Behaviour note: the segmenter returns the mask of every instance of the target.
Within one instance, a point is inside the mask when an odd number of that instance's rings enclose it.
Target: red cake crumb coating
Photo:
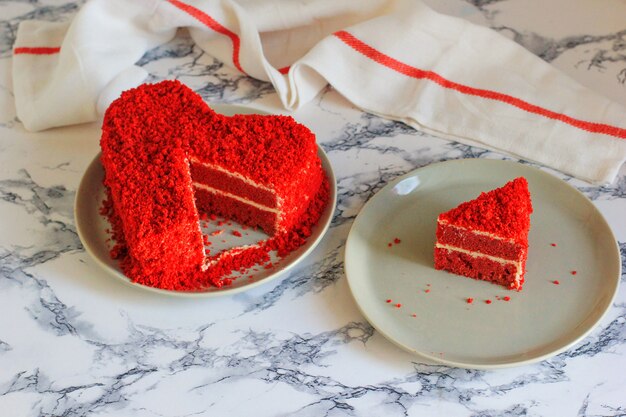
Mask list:
[[[530,213],[532,213],[532,207],[527,180],[522,176],[509,182],[502,187],[488,192],[483,192],[478,198],[461,204],[457,207],[440,215],[439,220],[459,227],[491,233],[500,237],[512,239],[516,242],[525,243],[527,239],[530,226]]]
[[[321,167],[314,135],[305,127],[286,116],[238,116],[230,118],[214,113],[199,96],[179,82],[166,81],[156,84],[147,84],[126,92],[110,106],[105,115],[101,143],[107,198],[102,207],[112,226],[112,236],[116,243],[111,252],[112,257],[119,259],[122,270],[132,281],[145,285],[171,290],[194,291],[230,283],[225,277],[233,271],[241,271],[269,260],[269,252],[275,250],[281,257],[302,245],[321,216],[329,197],[329,185]],[[250,247],[237,248],[206,258],[199,220],[216,214],[240,221],[252,227],[261,226],[271,237]],[[260,195],[274,197],[273,220],[267,220],[269,211],[248,212],[239,205],[235,212],[230,212],[235,200],[223,195],[216,199],[204,196],[200,199],[211,211],[196,206],[199,193],[195,187],[204,180],[193,177],[190,161],[206,162],[223,172],[234,173],[231,177],[223,175],[210,186],[218,190],[203,194],[219,193],[222,185],[231,196],[253,201]],[[239,212],[246,212],[243,220]]]
[[[533,209],[526,179],[521,177],[509,182],[502,187],[488,192],[484,192],[476,199],[466,202],[447,212],[440,214],[437,227],[437,242],[434,253],[435,268],[472,278],[488,281],[505,286],[510,289],[521,290],[524,282],[525,266],[528,249],[528,234],[530,226],[530,215]]]

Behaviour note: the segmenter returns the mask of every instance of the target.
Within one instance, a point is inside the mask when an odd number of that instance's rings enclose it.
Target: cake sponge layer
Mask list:
[[[435,248],[435,269],[444,270],[467,277],[499,284],[511,289],[520,290],[523,284],[523,271],[518,263],[510,262],[502,263],[483,256],[473,256],[469,254],[454,250],[443,248]]]
[[[525,250],[525,245],[521,244],[510,239],[503,239],[495,238],[491,235],[473,231],[460,227],[453,226],[444,223],[438,222],[436,236],[439,243],[444,245],[448,245],[468,250],[475,250],[480,247],[480,252],[487,255],[515,261],[519,260],[521,255]]]

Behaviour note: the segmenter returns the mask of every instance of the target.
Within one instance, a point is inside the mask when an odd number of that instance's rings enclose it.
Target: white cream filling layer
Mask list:
[[[214,194],[221,195],[238,201],[244,203],[261,210],[277,214],[279,214],[280,210],[276,208],[271,208],[245,198],[210,187],[203,184],[193,182],[193,186],[197,188],[205,190]]]
[[[247,184],[260,189],[272,192],[274,190],[262,184],[253,181],[239,173],[230,171],[220,166],[202,162],[192,157],[190,160],[191,163],[198,165],[221,172],[231,177],[238,179]]]
[[[514,239],[508,238],[504,238],[500,236],[495,235],[491,233],[482,231],[475,230],[471,230],[471,231],[465,228],[449,224],[448,222],[442,221],[439,220],[438,223],[443,226],[446,226],[465,231],[479,235],[486,236],[492,239],[494,239],[511,243],[515,243]]]
[[[521,277],[523,271],[523,267],[522,262],[509,260],[485,254],[479,252],[471,251],[453,246],[441,244],[437,242],[434,247],[444,249],[450,251],[454,251],[469,255],[474,258],[483,257],[500,264],[503,265],[509,264],[515,266],[516,270],[515,278],[515,283],[518,283]]]

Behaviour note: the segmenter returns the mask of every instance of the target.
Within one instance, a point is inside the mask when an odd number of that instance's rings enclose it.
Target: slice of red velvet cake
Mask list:
[[[315,137],[309,129],[286,116],[243,115],[230,117],[217,114],[206,105],[200,96],[179,82],[166,81],[156,84],[147,84],[126,92],[110,106],[105,115],[101,140],[102,162],[108,194],[103,210],[110,220],[117,245],[112,252],[120,261],[124,273],[135,282],[164,289],[183,290],[199,290],[212,285],[221,286],[228,273],[268,260],[271,249],[284,253],[301,245],[320,216],[328,197],[328,183],[321,166]],[[211,257],[206,256],[199,220],[201,213],[220,215],[248,226],[262,228],[271,238],[252,246],[235,248]]]
[[[523,285],[528,248],[528,234],[530,226],[530,216],[533,209],[526,179],[519,177],[509,182],[502,187],[482,194],[476,199],[466,202],[451,210],[439,215],[436,234],[437,238],[434,252],[435,268],[476,279],[488,281],[502,285],[510,289],[521,290]]]

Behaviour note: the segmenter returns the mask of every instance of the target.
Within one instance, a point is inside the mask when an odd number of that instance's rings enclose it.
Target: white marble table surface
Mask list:
[[[330,231],[315,252],[289,275],[243,294],[215,299],[183,299],[160,296],[130,288],[105,274],[82,248],[73,219],[73,201],[82,173],[98,151],[99,125],[95,123],[35,133],[26,132],[15,115],[11,80],[12,46],[19,21],[36,18],[53,21],[70,19],[81,4],[66,0],[0,1],[0,416],[9,416],[379,416],[626,416],[626,291],[623,271],[620,290],[611,308],[590,335],[565,352],[537,364],[494,371],[458,369],[424,362],[392,345],[365,321],[349,292],[344,271],[343,249],[351,225],[363,204],[380,188],[397,176],[437,161],[462,158],[506,158],[499,154],[433,137],[400,124],[361,113],[331,88],[293,116],[313,129],[329,156],[338,179],[338,204]],[[467,0],[430,1],[436,9],[488,26],[513,39],[592,89],[626,105],[626,3],[622,0]],[[151,74],[152,80],[178,78],[199,92],[208,102],[241,104],[280,113],[281,107],[271,86],[242,76],[195,48],[183,31],[173,42],[149,52],[140,62]],[[626,170],[624,166],[616,183],[601,188],[546,170],[580,189],[608,219],[623,253],[626,248]]]

